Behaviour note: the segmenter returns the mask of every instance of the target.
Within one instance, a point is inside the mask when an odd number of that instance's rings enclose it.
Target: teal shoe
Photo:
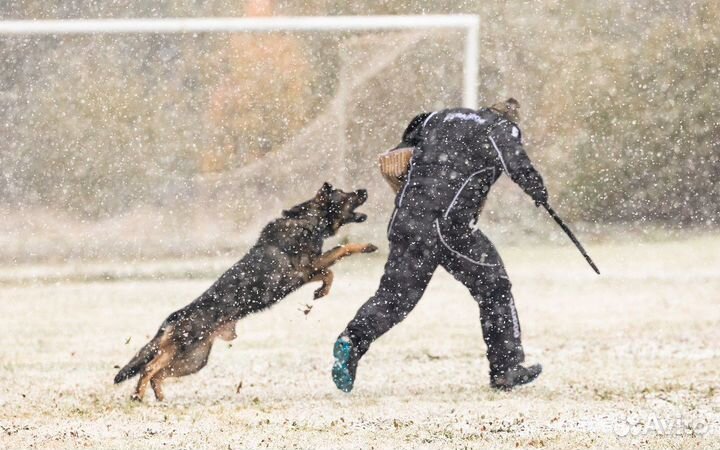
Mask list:
[[[349,393],[353,388],[357,364],[357,360],[353,357],[354,353],[352,344],[350,340],[347,336],[340,336],[334,344],[333,353],[335,359],[332,370],[332,378],[337,388],[344,392]]]

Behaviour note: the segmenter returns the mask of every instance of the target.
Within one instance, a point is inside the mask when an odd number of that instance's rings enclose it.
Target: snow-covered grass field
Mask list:
[[[356,389],[349,396],[336,390],[329,377],[332,342],[358,307],[375,289],[382,269],[383,255],[354,257],[337,265],[335,284],[330,296],[317,302],[307,317],[301,310],[311,302],[313,286],[304,287],[271,310],[239,322],[233,345],[218,341],[206,369],[195,375],[167,382],[165,403],[156,403],[150,395],[143,404],[129,401],[134,380],[118,386],[111,384],[117,365],[124,365],[169,313],[200,294],[231,261],[203,260],[131,265],[0,268],[0,448],[359,448],[632,448],[720,448],[720,237],[707,235],[683,241],[589,245],[588,249],[604,274],[598,278],[570,245],[524,249],[500,248],[513,283],[529,362],[543,362],[545,371],[537,382],[509,394],[490,391],[476,304],[461,286],[439,269],[424,299],[409,318],[376,343],[360,365]],[[183,273],[205,274],[199,278],[184,277]]]

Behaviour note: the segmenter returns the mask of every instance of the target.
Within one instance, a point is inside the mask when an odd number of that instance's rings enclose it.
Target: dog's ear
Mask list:
[[[325,202],[328,201],[332,192],[333,188],[328,182],[324,182],[323,186],[319,190],[316,195],[316,199],[321,202]]]

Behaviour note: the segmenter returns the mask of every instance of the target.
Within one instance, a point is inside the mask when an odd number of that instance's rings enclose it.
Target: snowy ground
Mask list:
[[[303,288],[270,311],[239,322],[237,341],[217,344],[207,368],[196,375],[168,382],[164,404],[149,398],[142,405],[128,400],[134,383],[111,385],[114,374],[153,333],[166,315],[201,292],[229,261],[205,260],[148,264],[144,266],[45,266],[0,269],[0,448],[377,448],[720,448],[720,237],[705,236],[686,241],[590,245],[590,250],[604,274],[597,278],[571,246],[501,249],[514,285],[529,362],[543,362],[546,371],[536,383],[508,394],[490,391],[476,305],[462,287],[443,271],[437,272],[424,299],[408,319],[376,343],[359,368],[356,390],[350,396],[336,391],[329,377],[332,342],[359,305],[374,291],[381,271],[382,256],[363,256],[339,264],[332,295],[316,303],[307,318],[301,311],[310,300],[313,287]]]

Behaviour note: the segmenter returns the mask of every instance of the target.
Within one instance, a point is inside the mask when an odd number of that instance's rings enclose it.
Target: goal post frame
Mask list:
[[[464,107],[476,109],[478,101],[477,95],[479,56],[479,38],[480,20],[478,15],[456,14],[452,15],[388,15],[366,16],[287,16],[265,17],[211,18],[151,18],[105,19],[39,20],[0,20],[0,36],[91,34],[124,34],[141,33],[150,34],[232,32],[333,31],[337,32],[424,29],[459,29],[465,32],[463,71],[463,85],[462,102]]]

